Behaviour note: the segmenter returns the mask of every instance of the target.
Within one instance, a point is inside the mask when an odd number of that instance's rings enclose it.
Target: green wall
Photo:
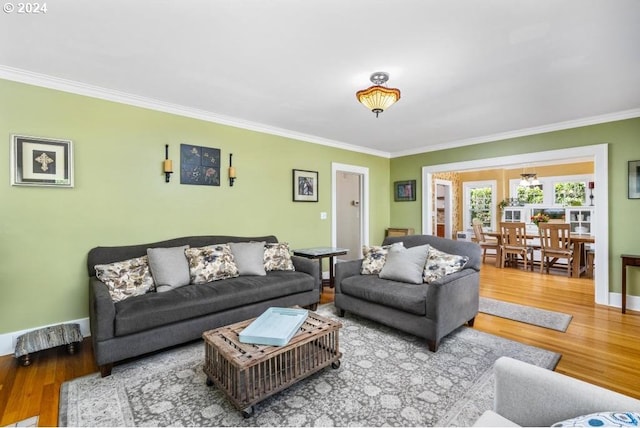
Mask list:
[[[389,220],[389,159],[290,139],[4,80],[0,80],[0,138],[5,140],[5,149],[0,151],[0,233],[0,276],[2,295],[0,299],[0,334],[88,316],[86,256],[91,247],[144,243],[182,236],[206,234],[223,234],[249,236],[272,234],[295,247],[331,245],[331,162],[368,167],[370,174],[370,242],[381,242]],[[73,140],[74,145],[75,187],[71,189],[10,186],[10,137],[15,134]],[[179,165],[179,143],[221,148],[223,162],[221,187],[181,185],[175,172],[170,183],[165,183],[162,164],[167,143],[175,171]],[[292,172],[293,168],[319,171],[319,203],[292,203]],[[229,187],[226,172],[229,153],[233,153],[233,162],[239,176],[233,187]],[[328,220],[320,220],[320,211],[328,212]]]
[[[640,217],[640,200],[627,200],[627,161],[640,159],[640,118],[631,119],[516,138],[487,143],[396,158],[391,160],[391,181],[414,179],[418,181],[418,200],[414,202],[394,202],[391,197],[391,224],[406,227],[414,227],[416,231],[421,230],[421,167],[429,165],[435,165],[489,158],[607,143],[609,158],[609,249],[610,291],[621,291],[620,255],[624,253],[640,254],[640,239],[638,221]],[[628,281],[628,293],[640,297],[640,269],[629,270]]]

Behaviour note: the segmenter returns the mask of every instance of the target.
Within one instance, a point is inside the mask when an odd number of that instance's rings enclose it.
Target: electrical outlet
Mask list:
[[[327,213],[325,212],[321,212],[320,215],[320,219],[322,220],[326,220],[327,218]]]

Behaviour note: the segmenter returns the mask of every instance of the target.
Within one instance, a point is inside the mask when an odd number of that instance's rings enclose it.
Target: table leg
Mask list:
[[[318,259],[319,267],[319,271],[320,289],[320,294],[322,294],[323,288],[324,287],[323,280],[322,258],[323,257],[319,257]]]
[[[330,288],[334,288],[335,284],[334,275],[334,257],[330,255],[329,260],[329,286]]]
[[[583,243],[574,243],[573,248],[572,274],[572,277],[580,277],[581,271],[580,258],[581,260],[582,249],[584,245]]]
[[[626,277],[627,263],[625,259],[623,257],[622,264],[622,313],[624,314],[626,311],[626,292],[627,284]]]

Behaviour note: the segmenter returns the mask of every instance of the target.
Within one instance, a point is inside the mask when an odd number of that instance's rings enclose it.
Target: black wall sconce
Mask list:
[[[172,162],[168,157],[168,149],[169,145],[167,143],[165,146],[165,159],[163,165],[163,172],[165,173],[165,177],[166,183],[170,183],[170,177],[173,172]]]
[[[236,178],[236,171],[234,167],[232,165],[232,158],[233,154],[231,153],[230,153],[229,158],[229,167],[228,171],[229,181],[230,186],[232,187]]]

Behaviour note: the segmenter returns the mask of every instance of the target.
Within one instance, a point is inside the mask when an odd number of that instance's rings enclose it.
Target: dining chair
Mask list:
[[[572,270],[573,254],[573,250],[570,238],[570,223],[538,223],[542,257],[540,269],[541,274],[546,265],[546,273],[549,273],[549,268],[555,264],[560,259],[567,259],[567,275],[571,276]]]
[[[485,263],[486,256],[487,254],[487,250],[492,250],[496,251],[493,253],[497,258],[498,250],[498,243],[497,239],[487,238],[484,234],[481,222],[474,219],[472,223],[473,225],[473,229],[475,242],[479,244],[483,252],[482,262]]]
[[[517,264],[517,256],[522,257],[525,271],[530,263],[530,268],[533,272],[533,248],[529,245],[527,241],[526,226],[524,222],[500,222],[501,236],[501,268],[504,268],[506,258],[515,259]]]

